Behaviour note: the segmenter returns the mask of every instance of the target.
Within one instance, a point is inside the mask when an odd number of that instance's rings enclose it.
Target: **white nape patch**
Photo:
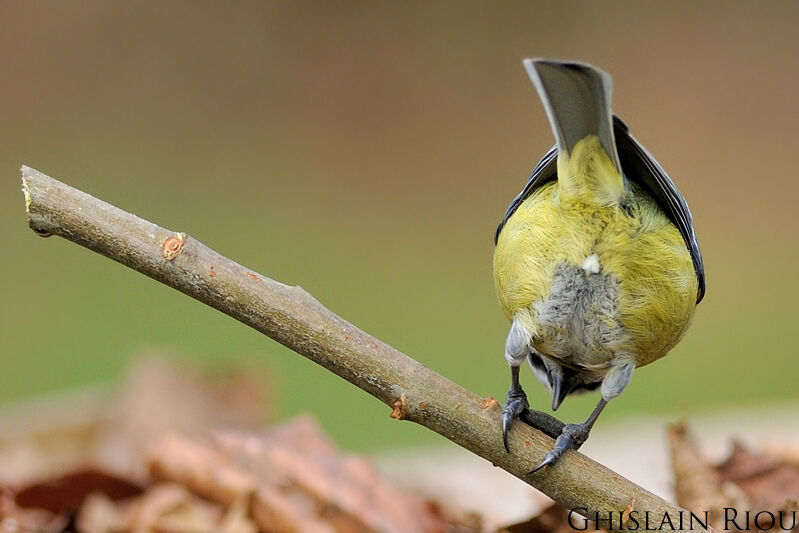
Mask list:
[[[598,274],[600,271],[600,264],[599,259],[597,254],[592,254],[586,258],[582,264],[582,269],[589,273],[594,274]]]

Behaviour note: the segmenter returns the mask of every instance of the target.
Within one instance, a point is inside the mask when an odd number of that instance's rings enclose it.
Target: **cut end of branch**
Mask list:
[[[20,170],[22,175],[22,189],[25,199],[26,213],[28,220],[29,227],[38,235],[44,237],[52,236],[50,232],[34,226],[31,214],[32,195],[31,192],[31,180],[42,177],[46,177],[44,174],[32,168],[25,165],[22,165]]]
[[[37,172],[33,169],[25,165],[22,165],[20,170],[22,175],[22,191],[24,195],[25,199],[26,209],[26,214],[30,215],[30,210],[31,198],[28,180],[32,172]]]

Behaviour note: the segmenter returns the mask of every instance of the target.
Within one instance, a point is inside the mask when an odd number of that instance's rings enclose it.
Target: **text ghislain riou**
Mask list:
[[[585,508],[577,508],[569,510],[568,521],[571,527],[579,532],[591,529],[622,529],[632,531],[677,531],[701,529],[709,529],[709,511],[696,513],[684,511],[677,513],[641,511],[633,510],[626,513],[618,511],[598,512],[590,512]],[[740,511],[734,508],[723,508],[723,530],[748,531],[763,531],[775,529],[790,531],[798,526],[796,510],[775,512],[767,511]],[[589,519],[595,522],[593,526],[588,523]]]

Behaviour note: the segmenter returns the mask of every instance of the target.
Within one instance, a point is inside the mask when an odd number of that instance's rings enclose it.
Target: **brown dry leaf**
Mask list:
[[[116,533],[129,529],[130,521],[130,513],[125,511],[131,506],[120,505],[101,493],[95,493],[89,495],[85,500],[76,519],[77,530],[82,533]]]
[[[445,523],[422,499],[395,489],[380,478],[372,464],[359,457],[342,457],[333,444],[311,418],[303,417],[284,425],[256,439],[244,437],[229,432],[217,435],[217,444],[253,473],[273,486],[282,487],[284,494],[290,492],[296,500],[308,502],[315,507],[315,515],[335,524],[336,531],[427,532],[444,531]]]
[[[277,532],[325,532],[374,531],[390,533],[437,532],[446,530],[444,522],[422,499],[399,491],[388,485],[379,477],[371,464],[361,458],[343,457],[314,421],[308,418],[302,418],[281,426],[263,435],[229,431],[217,434],[210,444],[204,445],[172,439],[165,445],[156,448],[150,462],[152,475],[180,483],[208,497],[227,503],[245,495],[257,486],[252,502],[252,514],[262,529]]]
[[[318,516],[315,503],[309,498],[304,498],[296,494],[285,494],[278,488],[267,486],[259,489],[252,503],[252,515],[255,521],[262,530],[278,533],[339,533],[335,526],[327,522],[323,516]]]
[[[751,509],[775,512],[789,508],[793,502],[799,499],[799,466],[766,455],[753,453],[745,448],[740,442],[735,442],[731,454],[723,463],[718,466],[718,472],[722,479],[733,483],[742,489],[752,502]]]
[[[248,498],[241,498],[228,508],[226,515],[224,517],[219,529],[220,533],[258,533],[259,529],[249,515],[250,507]]]
[[[724,509],[729,507],[746,508],[748,503],[740,491],[733,486],[724,483],[720,474],[701,453],[695,443],[690,437],[684,424],[676,424],[668,428],[667,433],[671,451],[672,466],[675,480],[675,493],[677,504],[702,516],[707,510],[710,525],[719,528],[724,525]]]
[[[140,477],[146,473],[145,455],[148,449],[167,435],[176,434],[195,437],[203,436],[210,428],[223,427],[249,429],[261,427],[266,417],[265,406],[272,404],[265,394],[269,389],[266,383],[253,377],[262,374],[243,370],[232,373],[226,378],[215,375],[205,375],[186,365],[171,363],[162,353],[138,359],[127,373],[119,400],[112,408],[112,413],[98,441],[98,454],[100,462],[116,471]]]
[[[218,531],[223,515],[223,508],[203,500],[192,494],[184,487],[174,484],[164,484],[151,487],[137,502],[131,514],[130,533],[213,533]]]
[[[730,456],[719,465],[712,467],[689,438],[684,427],[678,426],[670,431],[669,435],[672,451],[677,496],[679,504],[700,514],[708,509],[711,525],[728,531],[757,529],[762,531],[770,529],[779,530],[782,524],[799,532],[799,524],[794,517],[799,497],[799,466],[771,455],[753,453],[738,442],[734,442]],[[760,512],[759,522],[754,522]],[[779,522],[782,514],[783,523]]]
[[[23,509],[17,505],[11,492],[0,487],[0,533],[32,532],[43,533],[56,533],[64,530],[68,522],[68,518],[64,515],[52,513],[42,509]]]
[[[184,488],[173,484],[163,484],[152,487],[140,497],[121,502],[115,502],[101,494],[90,495],[86,500],[76,520],[77,530],[81,533],[203,533],[209,532],[226,533],[257,533],[258,529],[247,515],[247,506],[245,502],[236,503],[226,510],[222,507],[201,499]]]
[[[55,478],[43,480],[18,488],[15,492],[15,498],[16,504],[22,507],[43,509],[56,514],[71,514],[79,509],[88,495],[94,493],[101,493],[113,500],[128,498],[142,493],[143,487],[129,480],[95,468],[88,468],[83,470],[66,474]]]
[[[183,484],[199,494],[222,504],[231,505],[238,501],[247,500],[257,487],[256,480],[252,475],[235,464],[229,456],[212,448],[208,444],[176,436],[169,436],[151,450],[149,461],[150,476],[154,479],[165,479]]]

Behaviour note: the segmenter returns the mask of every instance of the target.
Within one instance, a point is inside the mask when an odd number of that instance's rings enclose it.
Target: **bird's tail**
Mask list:
[[[612,86],[610,75],[588,64],[538,59],[525,59],[524,65],[543,102],[556,139],[559,151],[558,166],[558,179],[564,190],[587,201],[605,204],[617,203],[625,194],[624,181],[615,142],[610,105]]]

